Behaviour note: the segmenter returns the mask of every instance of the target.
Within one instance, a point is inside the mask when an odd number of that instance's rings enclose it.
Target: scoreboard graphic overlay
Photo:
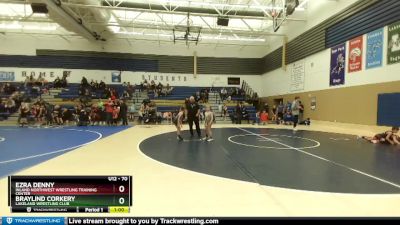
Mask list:
[[[8,192],[9,198],[8,204],[12,212],[22,212],[43,213],[58,212],[107,213],[128,213],[132,204],[132,176],[36,176],[32,177],[28,176],[8,176],[9,186]]]

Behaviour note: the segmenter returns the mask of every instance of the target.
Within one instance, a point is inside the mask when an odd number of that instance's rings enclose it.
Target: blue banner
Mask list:
[[[5,225],[64,225],[65,221],[65,217],[3,217],[2,220],[2,224]]]
[[[15,77],[14,72],[8,72],[0,71],[0,81],[15,81]]]
[[[121,77],[122,71],[118,72],[112,72],[111,75],[112,79],[112,83],[120,83],[121,81]]]
[[[330,74],[330,86],[343,85],[345,81],[345,74],[346,54],[346,48],[345,44],[341,44],[331,48],[331,53]]]
[[[376,30],[367,34],[367,47],[366,52],[367,50],[366,57],[366,69],[370,69],[372,68],[381,67],[382,66],[383,52],[383,43],[384,39],[383,32],[384,32],[383,28]]]

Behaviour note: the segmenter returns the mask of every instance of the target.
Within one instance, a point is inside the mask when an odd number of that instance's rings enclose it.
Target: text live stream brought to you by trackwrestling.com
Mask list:
[[[212,218],[190,218],[168,217],[144,217],[140,218],[136,217],[102,217],[104,218],[96,217],[15,217],[9,216],[11,217],[2,217],[0,221],[1,225],[142,225],[181,224],[206,225],[220,224],[220,219]]]
[[[236,217],[207,218],[203,217],[19,217],[10,216],[0,218],[0,225],[191,225],[191,224],[195,225],[232,224],[236,223],[241,224],[277,224],[281,223],[285,224],[289,222],[306,222],[310,224],[332,223],[338,222],[342,224],[345,220],[353,224],[360,223],[364,224],[370,220],[382,223],[398,224],[400,218],[345,218],[319,217],[309,218],[287,217],[283,218],[273,217],[256,217],[258,218],[244,217],[240,218]]]

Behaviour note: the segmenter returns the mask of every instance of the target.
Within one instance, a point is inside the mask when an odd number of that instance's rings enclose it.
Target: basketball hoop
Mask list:
[[[270,12],[272,19],[273,24],[273,28],[274,32],[277,32],[280,27],[285,20],[286,20],[285,5],[286,0],[275,0],[271,1],[271,8]]]
[[[188,13],[187,16],[187,24],[186,26],[182,26],[178,25],[174,27],[173,32],[173,40],[175,44],[177,40],[178,41],[184,41],[189,48],[189,42],[193,42],[197,45],[199,41],[202,27],[198,26],[192,26],[193,22],[190,18],[190,13]]]

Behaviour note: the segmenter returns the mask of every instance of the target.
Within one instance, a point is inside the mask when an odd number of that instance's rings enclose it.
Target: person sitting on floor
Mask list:
[[[300,122],[299,124],[302,125],[310,126],[311,123],[310,118],[308,118],[305,120]]]
[[[284,114],[283,123],[286,125],[292,125],[293,123],[293,117],[291,113],[292,112],[287,112]]]
[[[89,116],[88,114],[85,110],[81,110],[81,112],[80,112],[78,121],[77,125],[80,126],[88,126],[90,122],[89,120]]]

